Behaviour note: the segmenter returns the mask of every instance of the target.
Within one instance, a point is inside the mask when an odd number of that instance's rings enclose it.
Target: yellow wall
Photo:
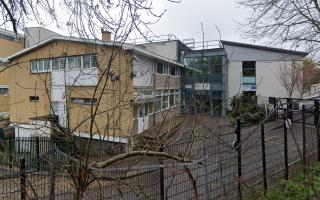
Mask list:
[[[8,95],[0,94],[0,112],[9,112],[9,97]]]
[[[6,57],[15,53],[23,49],[24,47],[24,38],[21,38],[17,40],[19,41],[12,41],[4,39],[0,39],[0,57]]]
[[[9,95],[1,94],[0,95],[0,112],[9,112]],[[9,78],[8,75],[8,71],[4,70],[5,68],[5,66],[0,66],[0,85],[8,85]]]
[[[24,39],[20,37],[19,41],[11,41],[3,39],[0,39],[0,58],[4,58],[17,52],[23,49],[24,47]],[[9,112],[9,94],[4,94],[0,94],[0,112]],[[9,85],[9,74],[7,70],[4,70],[6,66],[0,66],[0,85]],[[9,89],[9,93],[10,93],[10,87]]]
[[[10,89],[10,106],[11,120],[17,122],[26,122],[33,117],[46,115],[50,114],[50,73],[30,73],[30,60],[35,59],[61,57],[74,55],[89,54],[95,53],[97,55],[100,72],[99,77],[107,64],[112,51],[110,47],[91,45],[87,45],[83,43],[60,41],[56,41],[37,49],[10,62],[10,65],[16,65],[9,69],[10,79],[9,85]],[[127,135],[130,131],[132,126],[132,109],[130,103],[132,99],[132,78],[129,76],[132,69],[132,57],[131,53],[126,53],[119,49],[116,49],[117,54],[111,67],[110,72],[116,75],[120,75],[120,80],[112,82],[110,79],[106,82],[105,76],[101,77],[97,90],[96,98],[102,97],[99,106],[99,110],[95,122],[94,132],[99,132],[104,134],[111,133],[117,136]],[[74,104],[68,102],[69,110],[68,109],[70,129],[74,129],[80,125],[81,126],[75,130],[83,132],[88,132],[89,128],[90,120],[82,124],[83,119],[87,119],[90,115],[90,106]],[[72,97],[78,98],[81,97],[91,98],[96,87],[69,87],[67,91],[67,99],[71,100]],[[40,96],[39,102],[29,102],[29,96],[35,95]],[[111,127],[116,127],[115,131],[106,130],[108,124],[113,126]],[[106,122],[109,115],[110,123]],[[116,126],[110,122],[115,122]]]

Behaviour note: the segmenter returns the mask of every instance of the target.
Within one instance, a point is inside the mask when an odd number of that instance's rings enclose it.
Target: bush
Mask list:
[[[266,195],[263,197],[259,198],[255,197],[254,199],[277,200],[296,200],[315,199],[319,199],[320,189],[320,164],[317,164],[309,169],[309,170],[306,176],[302,173],[301,173],[291,180],[280,180],[276,186],[275,188],[269,189],[266,191]],[[248,198],[251,199],[253,198]]]
[[[256,104],[256,97],[248,97],[237,95],[236,95],[232,97],[231,102],[232,109],[231,116],[231,122],[235,122],[237,118],[240,118],[242,122],[247,123],[256,123],[263,119],[264,115],[264,109]]]

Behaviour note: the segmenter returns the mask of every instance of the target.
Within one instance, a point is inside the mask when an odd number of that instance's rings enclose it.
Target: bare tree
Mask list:
[[[292,98],[293,94],[297,91],[297,88],[300,88],[300,84],[302,79],[303,81],[302,65],[294,61],[289,64],[285,63],[284,64],[280,66],[279,70],[276,75],[279,81],[286,91],[289,98]]]
[[[319,35],[320,31],[319,20],[320,9],[318,0],[280,0],[276,1],[272,0],[238,0],[239,5],[249,9],[250,13],[247,18],[246,22],[242,23],[242,27],[245,36],[255,41],[258,41],[262,39],[266,39],[274,45],[281,46],[285,44],[289,45],[293,48],[303,46],[311,52],[316,53],[319,51],[320,45],[320,40]]]
[[[192,161],[187,155],[183,156],[160,152],[158,147],[155,152],[143,148],[136,151],[127,152],[122,155],[113,158],[100,160],[93,162],[90,154],[94,149],[93,138],[97,135],[101,138],[108,136],[116,136],[109,130],[115,130],[119,125],[123,109],[131,110],[132,89],[129,84],[122,86],[116,82],[122,77],[129,77],[133,60],[123,52],[123,45],[132,33],[145,37],[146,33],[150,32],[148,26],[159,20],[164,13],[156,14],[151,1],[147,0],[129,0],[107,1],[103,0],[91,1],[72,1],[67,0],[57,1],[4,1],[0,2],[0,8],[2,15],[1,21],[3,26],[12,28],[16,34],[24,28],[29,21],[37,21],[41,26],[50,23],[56,23],[58,27],[66,23],[71,36],[78,36],[86,46],[83,53],[87,55],[96,54],[98,69],[100,75],[97,85],[89,90],[77,88],[77,80],[89,74],[80,74],[74,78],[73,84],[64,82],[60,85],[68,89],[65,93],[67,117],[66,126],[62,126],[56,117],[49,119],[50,123],[41,124],[38,131],[49,128],[54,130],[54,137],[60,140],[60,148],[65,151],[66,163],[62,166],[55,166],[66,172],[71,179],[75,190],[74,199],[82,199],[87,188],[93,183],[100,184],[95,169],[104,168],[112,164],[137,155],[145,157],[156,157],[174,160],[183,163]],[[50,91],[49,76],[45,74],[34,76],[39,82],[29,88],[16,82],[16,86],[22,88],[26,91],[34,90],[35,94],[43,92],[50,101]],[[73,94],[84,93],[91,97],[88,106],[79,108],[71,104]],[[95,43],[90,38],[100,38],[99,34],[101,29],[111,32],[113,38],[107,45],[108,49],[103,49],[105,45]],[[85,129],[88,133],[88,139],[77,143],[73,136],[78,129]],[[17,67],[26,69],[24,63],[12,62],[3,70],[13,70]],[[121,56],[125,56],[126,70],[122,71],[116,68]],[[70,110],[79,111],[80,115],[71,115],[80,118],[74,124],[70,123]],[[102,127],[96,124],[103,118],[106,122]],[[116,101],[105,101],[106,97],[116,98]],[[100,47],[106,53],[96,53]],[[36,107],[34,114],[38,117],[37,109],[41,107]],[[164,145],[165,141],[159,141],[159,145]],[[50,108],[55,116],[52,103]],[[48,163],[55,164],[47,157]],[[169,131],[171,127],[165,127]],[[120,178],[126,179],[126,176]],[[120,179],[115,181],[121,182]]]

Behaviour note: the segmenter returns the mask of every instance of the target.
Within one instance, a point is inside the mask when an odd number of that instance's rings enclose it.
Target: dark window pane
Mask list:
[[[39,101],[39,96],[29,96],[29,100],[32,101]]]
[[[59,58],[60,66],[60,70],[61,70],[65,69],[66,65],[66,59],[65,58],[61,58],[60,60]]]
[[[90,68],[90,64],[91,56],[84,56],[83,59],[83,68]]]
[[[164,70],[164,68],[163,70],[164,67],[163,63],[157,62],[157,73],[162,74],[163,74]]]
[[[177,75],[176,72],[176,68],[171,66],[170,70],[170,74],[174,76]]]
[[[77,56],[79,57],[75,57],[75,68],[81,68],[81,57]]]
[[[73,69],[75,66],[75,61],[74,57],[68,57],[68,69]]]
[[[50,61],[48,60],[43,60],[44,71],[49,71],[50,69]]]
[[[52,62],[52,70],[59,70],[59,59],[53,59]]]
[[[0,94],[8,94],[9,90],[8,88],[0,88]]]
[[[92,55],[91,58],[91,67],[93,68],[97,68],[98,67],[98,63],[97,58],[95,55]]]
[[[31,71],[33,72],[37,72],[37,61],[35,60],[34,59],[31,63]]]
[[[257,75],[255,73],[255,61],[243,61],[242,64],[242,68],[243,76],[253,76]]]

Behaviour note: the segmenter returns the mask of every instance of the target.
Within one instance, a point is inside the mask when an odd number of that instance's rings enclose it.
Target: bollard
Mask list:
[[[264,124],[262,124],[261,127],[261,140],[262,156],[263,172],[263,179],[264,191],[268,190],[267,189],[267,178],[266,163],[265,144],[265,137],[264,128]]]

